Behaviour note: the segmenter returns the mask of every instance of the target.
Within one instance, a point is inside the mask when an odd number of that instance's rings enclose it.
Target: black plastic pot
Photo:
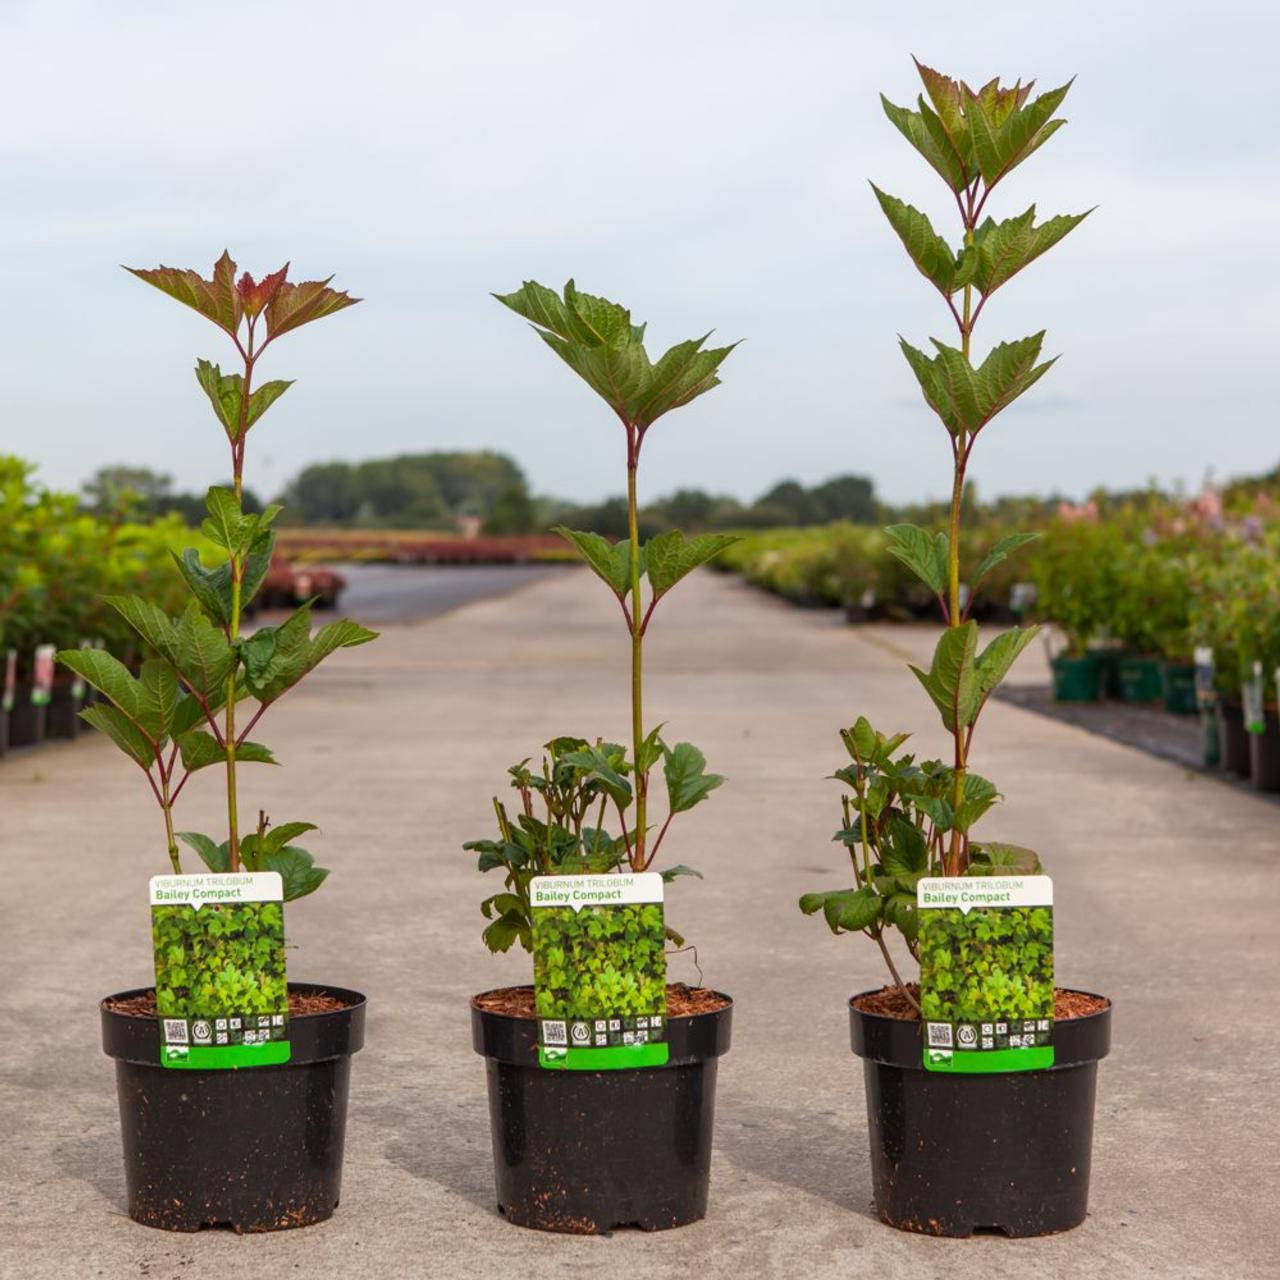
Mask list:
[[[1253,786],[1261,792],[1280,792],[1280,724],[1274,711],[1269,708],[1265,714],[1265,731],[1260,734],[1249,734],[1250,775]]]
[[[1110,1048],[1110,1007],[1089,1017],[1060,1021],[1054,1025],[1055,1066],[1046,1070],[986,1075],[956,1075],[926,1071],[922,1064],[921,1023],[861,1012],[850,1002],[852,1048],[864,1061],[874,1197],[879,1216],[892,1227],[942,1236],[967,1237],[979,1231],[998,1231],[1015,1238],[1063,1231],[1082,1223],[1087,1211],[1097,1064]]]
[[[48,739],[74,739],[85,726],[77,714],[84,702],[74,697],[72,683],[68,681],[55,681],[52,691],[51,700],[47,708],[45,733]]]
[[[714,1012],[668,1020],[669,1061],[664,1067],[592,1072],[548,1069],[538,1066],[535,1020],[488,1012],[472,1003],[473,1048],[486,1059],[497,1198],[500,1211],[516,1225],[573,1234],[600,1234],[625,1225],[652,1231],[682,1226],[705,1217],[708,1202],[717,1061],[730,1047],[732,1004]]]
[[[0,757],[4,756],[8,749],[9,743],[9,723],[10,715],[9,711],[0,705]]]
[[[207,1226],[228,1226],[238,1232],[268,1231],[309,1225],[329,1219],[339,1203],[351,1058],[363,1045],[366,1002],[362,994],[341,988],[290,983],[293,992],[330,994],[350,1003],[342,1010],[290,1019],[291,1060],[288,1064],[239,1070],[186,1070],[161,1067],[157,1019],[120,1014],[100,1006],[104,1052],[116,1060],[129,1216],[140,1224],[175,1231],[196,1231]],[[107,999],[117,1000],[145,994],[140,989]]]
[[[31,687],[19,685],[16,695],[15,704],[9,716],[8,744],[12,747],[39,746],[45,739],[47,705],[31,703]]]
[[[1220,764],[1223,769],[1241,778],[1250,777],[1252,772],[1250,736],[1244,726],[1242,704],[1224,699],[1218,704]]]

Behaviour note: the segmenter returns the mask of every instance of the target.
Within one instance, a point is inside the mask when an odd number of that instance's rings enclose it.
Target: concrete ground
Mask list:
[[[1060,979],[1115,998],[1114,1051],[1101,1067],[1090,1219],[1074,1233],[1036,1240],[943,1241],[891,1231],[872,1217],[861,1069],[848,1050],[846,996],[882,980],[877,953],[860,939],[836,938],[793,906],[800,892],[838,885],[845,870],[835,848],[837,729],[863,711],[881,726],[919,729],[922,746],[941,749],[932,713],[901,657],[929,649],[924,631],[845,628],[834,614],[798,612],[708,572],[681,586],[658,612],[650,646],[649,719],[698,744],[730,783],[673,827],[669,855],[706,873],[672,891],[669,917],[699,945],[707,982],[736,995],[734,1048],[721,1065],[711,1210],[705,1222],[671,1233],[584,1239],[544,1235],[509,1226],[494,1211],[483,1065],[469,1047],[468,996],[529,975],[523,955],[492,959],[480,944],[479,897],[495,888],[460,844],[486,832],[505,768],[555,733],[626,734],[626,652],[616,606],[588,574],[572,572],[386,635],[379,643],[339,656],[281,706],[260,734],[288,767],[254,777],[243,805],[323,824],[313,848],[335,872],[321,893],[289,910],[292,977],[359,987],[370,994],[367,1049],[356,1059],[343,1202],[330,1224],[271,1236],[167,1236],[126,1219],[112,1068],[99,1051],[97,998],[150,980],[145,880],[166,864],[142,779],[101,739],[64,745],[0,764],[0,934],[6,988],[0,1018],[0,1275],[26,1280],[136,1277],[553,1277],[632,1273],[659,1278],[911,1277],[1273,1277],[1279,1274],[1276,977],[1280,960],[1280,845],[1275,806],[1072,728],[1000,703],[988,709],[975,761],[1008,795],[987,833],[1037,847],[1056,879]],[[217,829],[218,789],[212,776],[183,799],[183,826]]]

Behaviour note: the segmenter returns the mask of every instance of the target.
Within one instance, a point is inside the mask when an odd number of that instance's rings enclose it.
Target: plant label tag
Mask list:
[[[6,651],[3,683],[0,687],[0,709],[6,712],[12,711],[15,705],[16,697],[17,662],[18,655],[17,650],[11,648]]]
[[[34,654],[33,676],[30,700],[33,705],[47,705],[51,702],[54,679],[56,647],[51,644],[36,646]]]
[[[928,1071],[983,1074],[1043,1069],[1053,1065],[1054,974],[1053,957],[1052,881],[1046,876],[925,877],[917,885],[921,1007],[924,1031],[923,1064]]]
[[[72,701],[77,704],[83,703],[87,688],[87,684],[83,677],[77,674],[73,679],[70,688]],[[91,650],[93,646],[89,639],[81,639],[79,646],[80,650],[85,651]]]
[[[1265,733],[1266,725],[1264,703],[1264,691],[1263,666],[1261,660],[1255,660],[1252,665],[1250,674],[1242,683],[1242,696],[1245,727],[1248,732],[1255,734]]]
[[[540,1066],[561,1070],[613,1070],[664,1065],[668,1061],[665,944],[662,877],[657,872],[537,876],[530,881],[534,979]]]
[[[278,871],[156,876],[149,881],[161,1065],[181,1069],[245,1068],[289,1062],[290,1054],[283,915],[283,881]]]
[[[1197,701],[1202,709],[1211,709],[1216,703],[1216,694],[1214,685],[1215,671],[1214,655],[1211,647],[1201,646],[1194,649],[1195,683]]]

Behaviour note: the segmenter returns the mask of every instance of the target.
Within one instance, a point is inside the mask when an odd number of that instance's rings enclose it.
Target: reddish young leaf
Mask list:
[[[202,314],[232,335],[236,333],[242,317],[241,299],[235,284],[236,265],[225,250],[214,266],[211,279],[206,280],[193,270],[161,266],[155,269],[125,268],[134,275]]]
[[[247,271],[242,275],[236,287],[244,312],[252,321],[272,299],[286,279],[289,266],[288,262],[281,269],[264,277],[261,282],[255,282],[254,278]]]
[[[298,284],[282,283],[268,304],[266,310],[268,333],[271,338],[354,304],[361,300],[328,287],[329,279]]]

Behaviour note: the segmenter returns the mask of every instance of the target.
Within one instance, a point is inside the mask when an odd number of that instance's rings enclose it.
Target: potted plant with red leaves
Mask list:
[[[375,639],[375,633],[345,619],[313,631],[306,603],[282,623],[245,634],[241,624],[271,561],[278,505],[250,515],[241,507],[248,434],[291,382],[255,380],[263,356],[284,334],[359,301],[321,281],[290,284],[286,267],[256,282],[224,253],[207,280],[194,271],[164,267],[132,273],[211,320],[233,343],[241,368],[232,374],[201,358],[195,374],[230,445],[233,485],[209,489],[203,535],[220,550],[218,562],[207,566],[193,547],[173,559],[191,598],[179,617],[138,596],[110,596],[105,602],[133,631],[146,655],[136,674],[105,650],[69,649],[57,656],[102,696],[80,713],[141,769],[162,816],[166,869],[183,874],[182,844],[195,853],[217,884],[239,884],[246,874],[276,873],[284,902],[316,891],[328,874],[296,840],[316,827],[306,821],[271,822],[261,808],[255,823],[242,821],[242,765],[276,762],[271,750],[250,736],[277,702],[331,652]],[[100,1002],[104,1049],[116,1062],[130,1217],[143,1224],[179,1231],[226,1224],[241,1232],[304,1226],[331,1217],[339,1196],[351,1057],[363,1044],[365,996],[323,984],[284,983],[283,963],[270,975],[262,946],[250,946],[235,964],[229,958],[218,975],[237,999],[248,1001],[259,985],[275,980],[288,1007],[290,1052],[288,1063],[240,1069],[168,1069],[161,1065],[160,1015],[169,989],[125,991]],[[226,838],[176,828],[174,810],[193,773],[217,768],[226,783]],[[228,917],[212,916],[211,937]]]
[[[1062,126],[1055,114],[1070,86],[1032,97],[1030,84],[1003,88],[995,79],[977,91],[917,63],[927,93],[914,112],[883,100],[888,117],[947,184],[961,218],[964,244],[955,252],[922,212],[876,188],[877,200],[919,271],[938,290],[959,333],[959,347],[935,340],[932,357],[902,340],[901,349],[947,435],[953,460],[949,530],[932,534],[909,524],[890,527],[891,550],[938,598],[945,624],[929,669],[911,668],[936,707],[952,744],[951,760],[922,761],[903,751],[906,734],[880,734],[862,717],[841,735],[850,760],[834,774],[846,788],[837,839],[849,852],[854,884],[848,889],[804,895],[801,910],[823,915],[832,931],[865,934],[881,949],[891,985],[850,1000],[852,1045],[864,1062],[875,1202],[883,1221],[900,1228],[956,1237],[989,1228],[1017,1236],[1059,1231],[1080,1223],[1086,1214],[1097,1063],[1109,1048],[1110,1004],[1105,998],[1054,988],[1050,913],[1041,906],[997,905],[996,884],[1048,888],[1034,851],[974,835],[975,824],[1000,799],[996,786],[973,770],[976,728],[987,699],[1038,629],[1014,627],[979,648],[978,625],[968,614],[986,571],[1034,536],[1011,533],[994,546],[974,577],[967,602],[960,590],[962,496],[975,445],[993,419],[1044,375],[1054,361],[1040,359],[1043,333],[996,346],[977,364],[970,353],[975,326],[994,292],[1078,225],[1085,214],[1037,222],[1035,207],[999,223],[984,214],[993,188]],[[987,1024],[983,1010],[1007,1008],[1017,1017],[1039,1007],[1050,1016]],[[905,958],[920,962],[921,983],[904,980]],[[960,990],[951,974],[961,963],[974,985]],[[954,917],[963,936],[947,937],[943,918]],[[932,910],[941,901],[963,905],[953,910]]]
[[[533,324],[535,332],[607,403],[622,424],[626,453],[628,537],[614,545],[595,532],[557,529],[614,597],[629,640],[630,742],[626,745],[578,736],[560,736],[546,743],[540,767],[524,760],[509,771],[518,800],[512,809],[496,798],[497,835],[465,846],[479,855],[479,870],[504,874],[503,890],[484,899],[484,942],[496,953],[519,943],[534,956],[535,986],[487,992],[472,1001],[473,1042],[487,1066],[498,1205],[512,1223],[586,1235],[629,1224],[657,1231],[704,1217],[707,1207],[717,1059],[729,1048],[732,1002],[720,992],[666,983],[663,920],[648,898],[616,914],[592,906],[570,911],[541,951],[535,885],[558,877],[593,876],[630,884],[698,874],[686,866],[660,862],[673,818],[703,801],[724,779],[707,771],[703,753],[687,741],[671,744],[644,718],[644,640],[659,605],[678,582],[735,540],[723,534],[686,538],[679,530],[660,533],[642,545],[638,530],[637,482],[642,449],[656,420],[718,385],[717,371],[732,347],[706,349],[706,337],[679,343],[653,363],[644,348],[644,330],[624,307],[577,290],[571,280],[560,295],[534,282],[498,300]],[[629,1019],[591,1013],[591,1001],[608,1000],[614,1013],[642,1012],[635,1025],[665,1025],[663,1045],[615,1045],[625,1069],[561,1069],[576,1050],[549,1052],[545,1029],[558,1026],[562,1044],[574,1045],[579,1029],[597,1045],[627,1040]],[[660,1050],[653,1065],[632,1065],[654,1048]],[[667,927],[664,938],[681,947],[684,940]]]

